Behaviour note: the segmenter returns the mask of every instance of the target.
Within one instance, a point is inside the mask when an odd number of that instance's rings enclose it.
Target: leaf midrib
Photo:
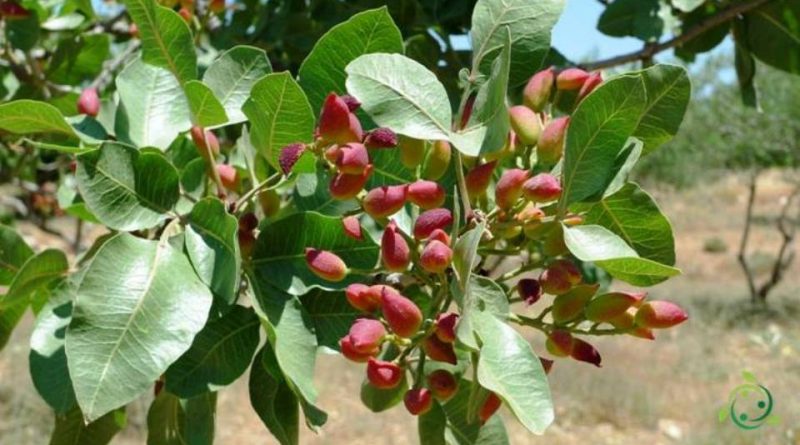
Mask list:
[[[150,15],[149,9],[141,0],[135,0],[139,3],[146,17],[153,38],[157,43],[163,56],[169,65],[171,71],[182,84],[183,79],[178,70],[174,60],[171,56],[163,40],[159,31],[159,28],[156,22],[156,17]],[[159,5],[154,3],[152,9],[153,13],[157,15]]]
[[[154,281],[160,256],[166,249],[159,244],[156,247],[151,269],[148,273],[147,280],[142,293],[132,311],[122,331],[108,356],[97,382],[92,396],[87,414],[91,415],[94,411],[94,409],[100,389],[108,371],[112,360],[118,351],[123,339],[127,334],[133,321],[136,317],[143,304],[144,301],[147,296]],[[111,243],[106,242],[100,249],[104,248]],[[95,255],[96,258],[100,251],[98,250]]]
[[[296,254],[289,254],[264,258],[253,259],[250,264],[260,264],[283,260],[292,259],[296,259],[305,258],[305,252],[301,252]],[[350,249],[346,249],[330,250],[330,252],[337,253],[348,253],[365,251],[372,250],[376,250],[379,248],[376,246],[362,246]]]
[[[610,114],[597,128],[588,141],[583,145],[583,149],[579,153],[578,157],[575,161],[575,167],[569,173],[569,177],[564,182],[564,189],[562,195],[565,198],[562,202],[566,203],[569,197],[575,175],[577,171],[577,167],[580,163],[582,159],[588,151],[588,147],[592,144],[601,131],[600,130],[606,126],[610,120],[611,120],[624,109],[624,105],[632,95],[628,95],[628,96],[615,112]],[[643,87],[643,81],[640,77],[639,79]],[[565,146],[565,156],[566,154],[566,148]]]
[[[377,78],[371,77],[363,73],[356,73],[354,74],[377,83],[387,88],[412,105],[422,114],[435,124],[436,127],[446,135],[449,133],[446,125],[443,127],[441,123],[435,118],[423,107],[404,93],[388,83]]]

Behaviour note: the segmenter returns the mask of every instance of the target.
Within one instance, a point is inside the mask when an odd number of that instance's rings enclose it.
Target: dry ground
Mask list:
[[[682,276],[651,289],[652,297],[676,300],[689,308],[691,320],[676,330],[662,333],[655,343],[632,338],[608,338],[595,342],[604,358],[602,370],[570,361],[557,362],[550,379],[557,412],[555,424],[542,437],[530,436],[505,413],[512,443],[560,445],[591,444],[800,444],[800,262],[794,264],[786,280],[774,293],[769,311],[754,311],[746,302],[746,286],[735,259],[745,200],[744,180],[734,175],[717,183],[687,192],[656,191],[655,195],[674,225]],[[329,422],[319,436],[305,431],[302,436],[303,444],[407,444],[416,442],[414,420],[400,407],[379,415],[370,414],[358,401],[358,390],[363,370],[336,357],[328,356],[319,358],[317,384],[320,391],[320,405],[329,411]],[[38,399],[27,373],[27,339],[32,321],[28,318],[16,332],[9,346],[0,354],[0,444],[45,444],[51,425],[49,409]],[[776,413],[782,417],[780,425],[747,432],[717,422],[717,410],[724,405],[729,390],[740,382],[741,370],[751,370],[776,396]],[[274,444],[249,405],[245,377],[238,383],[221,392],[217,423],[217,444]],[[789,190],[777,173],[762,178],[756,212],[769,218],[777,214],[781,197]],[[118,445],[143,444],[144,418],[147,401],[138,401],[130,410],[130,425],[113,443]],[[776,232],[766,223],[755,226],[752,245],[754,261],[769,259],[780,239]],[[707,253],[703,247],[710,239],[729,248],[724,253]],[[33,228],[25,230],[30,239],[40,237]],[[541,338],[533,337],[534,347],[540,350]]]

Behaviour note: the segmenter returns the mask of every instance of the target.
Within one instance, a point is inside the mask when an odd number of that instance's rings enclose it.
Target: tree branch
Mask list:
[[[649,59],[659,53],[686,43],[712,28],[730,20],[740,15],[766,4],[770,0],[751,0],[728,8],[714,15],[699,23],[680,35],[663,42],[647,46],[640,50],[610,58],[578,65],[582,68],[588,70],[595,70],[608,68],[632,62]]]
[[[140,41],[136,40],[131,42],[127,48],[114,59],[106,63],[103,69],[92,82],[88,87],[102,90],[111,79],[115,71],[117,71],[141,45]]]
[[[782,207],[781,212],[776,224],[778,229],[782,236],[782,242],[777,256],[773,264],[771,274],[768,280],[758,289],[758,295],[763,303],[772,289],[782,281],[785,272],[792,263],[795,256],[795,252],[789,249],[793,243],[796,231],[796,226],[797,222],[792,220],[789,211],[795,199],[800,193],[800,184],[797,184],[785,201]]]
[[[758,171],[754,169],[751,175],[748,192],[748,198],[745,217],[745,225],[743,229],[737,258],[745,274],[750,292],[752,302],[756,302],[757,292],[754,275],[747,261],[746,255],[753,215],[753,211],[757,187]]]

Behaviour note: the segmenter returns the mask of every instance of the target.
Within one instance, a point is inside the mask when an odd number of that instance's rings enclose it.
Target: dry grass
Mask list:
[[[557,361],[551,380],[558,419],[543,437],[531,436],[509,417],[507,424],[514,444],[568,445],[581,443],[654,445],[680,443],[693,445],[740,444],[800,444],[800,398],[796,397],[800,384],[800,264],[795,264],[786,282],[776,289],[768,310],[753,310],[747,302],[746,288],[735,258],[744,205],[745,182],[733,175],[713,185],[678,194],[668,191],[657,191],[656,197],[673,222],[677,240],[679,265],[685,273],[679,278],[650,290],[653,297],[677,300],[689,309],[691,321],[673,331],[661,333],[655,343],[633,338],[604,338],[595,342],[604,358],[601,370],[571,361]],[[317,385],[320,391],[320,405],[329,411],[329,422],[319,436],[304,430],[301,442],[309,444],[405,444],[417,442],[415,421],[400,407],[378,416],[368,412],[357,399],[363,369],[332,356],[322,356],[318,362]],[[0,357],[0,444],[43,444],[51,426],[50,413],[36,395],[27,372],[27,342],[31,321],[27,319]],[[782,418],[782,424],[748,432],[717,422],[717,411],[725,402],[729,390],[740,382],[740,372],[746,369],[752,371],[775,395],[777,412]],[[245,378],[220,394],[217,427],[217,444],[274,443],[249,406]],[[763,177],[757,210],[767,221],[778,212],[780,198],[788,189],[777,174]],[[130,426],[113,442],[118,445],[144,444],[144,416],[148,400],[141,400],[130,409]],[[755,226],[753,243],[767,258],[780,237],[764,224]],[[707,239],[717,238],[727,245],[727,253],[706,252],[704,248]],[[542,338],[531,337],[534,348],[541,351]]]

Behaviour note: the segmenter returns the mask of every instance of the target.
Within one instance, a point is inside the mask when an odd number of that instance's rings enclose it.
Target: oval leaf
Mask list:
[[[616,278],[638,286],[650,286],[663,281],[672,276],[678,275],[680,271],[672,267],[639,257],[636,251],[631,248],[622,238],[604,227],[597,225],[583,225],[574,227],[563,226],[565,243],[572,254],[583,261],[593,262]]]
[[[66,274],[69,265],[66,256],[62,251],[55,249],[48,249],[28,259],[19,270],[9,286],[5,295],[0,298],[0,310],[6,305],[13,304],[18,301],[23,300],[27,301],[33,292],[40,288],[47,286],[50,282]]]
[[[217,126],[226,123],[228,119],[226,112],[222,105],[208,86],[201,82],[196,80],[191,80],[184,85],[184,89],[192,116],[193,123],[202,127],[208,127]]]
[[[196,78],[197,72],[195,47],[191,31],[183,18],[171,9],[158,5],[155,0],[126,0],[127,11],[138,27],[142,46],[143,60],[148,64],[170,70],[181,84]]]
[[[80,409],[77,406],[64,415],[56,415],[55,427],[51,436],[50,445],[72,445],[76,444],[87,445],[104,445],[110,443],[114,436],[126,426],[127,418],[124,409],[115,410],[88,424],[84,422]]]
[[[572,115],[566,136],[562,178],[563,189],[560,204],[563,209],[570,204],[603,192],[616,174],[617,158],[635,129],[645,106],[645,92],[642,78],[637,75],[625,75],[610,80],[599,87],[583,100]]]
[[[489,73],[493,59],[498,56],[506,41],[507,35],[511,35],[511,51],[510,86],[516,86],[522,84],[533,74],[542,68],[550,48],[551,31],[559,17],[564,6],[564,0],[479,0],[473,10],[471,31],[473,54],[473,72]]]
[[[247,119],[241,109],[250,94],[251,89],[258,79],[272,72],[272,68],[265,51],[259,48],[248,46],[235,46],[220,55],[208,68],[203,76],[203,81],[212,91],[224,108],[229,120],[229,124],[241,123]]]
[[[241,260],[237,235],[238,231],[238,223],[235,217],[227,212],[223,203],[219,199],[208,197],[195,204],[188,216],[189,225],[186,227],[185,236],[186,251],[198,275],[213,293],[228,304],[232,304],[236,299],[238,293],[241,270]]]
[[[510,443],[501,415],[493,415],[483,426],[477,418],[472,418],[468,415],[470,399],[470,395],[473,391],[474,383],[463,378],[459,383],[459,391],[443,405],[448,421],[446,435],[447,443],[458,445],[505,445]]]
[[[345,67],[348,75],[346,83],[347,91],[359,100],[365,110],[378,125],[391,128],[397,133],[419,139],[448,139],[452,115],[450,103],[444,87],[432,72],[417,62],[399,54],[368,54],[357,58]]]
[[[525,428],[536,434],[542,434],[555,418],[548,381],[539,359],[533,352],[527,341],[511,327],[494,316],[486,313],[482,313],[474,318],[476,331],[482,342],[477,372],[477,378],[481,385],[501,397]]]
[[[222,317],[207,324],[195,338],[189,350],[170,366],[166,373],[166,390],[182,398],[190,398],[208,391],[215,391],[232,383],[245,372],[251,361],[259,342],[260,322],[253,310],[236,304]]]
[[[291,388],[282,376],[276,377],[265,368],[264,361],[272,362],[277,368],[277,361],[269,345],[265,345],[264,349],[258,353],[251,368],[249,384],[249,394],[251,404],[256,413],[278,442],[282,445],[296,445],[299,441],[299,417],[298,400]]]
[[[48,405],[58,414],[65,414],[76,405],[76,401],[72,384],[68,370],[67,360],[64,347],[64,333],[71,320],[72,310],[72,302],[77,286],[70,282],[65,282],[53,294],[50,300],[40,312],[33,330],[30,343],[29,364],[31,378],[38,392]]]
[[[646,104],[633,135],[644,143],[643,155],[651,152],[672,138],[677,132],[683,119],[689,104],[691,92],[691,83],[685,68],[677,65],[659,64],[641,71],[646,97]]]
[[[331,251],[341,257],[348,267],[363,269],[373,268],[378,258],[378,246],[368,237],[359,242],[345,235],[342,225],[341,218],[324,216],[313,212],[305,212],[291,215],[265,227],[259,235],[251,263],[257,279],[265,284],[294,295],[302,295],[314,288],[329,290],[341,290],[351,283],[360,281],[362,277],[351,275],[339,282],[330,282],[318,277],[309,270],[305,258],[305,247],[311,247]]]
[[[187,258],[168,243],[144,240],[125,234],[120,234],[105,242],[98,250],[78,289],[71,322],[66,333],[66,353],[77,400],[87,421],[95,420],[104,414],[135,399],[144,392],[191,346],[192,340],[206,323],[213,296],[196,275]]]
[[[779,69],[793,73],[800,73],[800,20],[800,3],[794,0],[775,0],[766,3],[762,6],[744,15],[746,43],[749,50],[760,60]]]
[[[245,103],[242,109],[250,121],[250,139],[257,151],[277,169],[279,168],[278,160],[280,149],[289,144],[299,142],[312,142],[315,124],[315,118],[304,92],[288,72],[266,75],[253,86],[250,97]]]
[[[78,136],[58,109],[47,103],[31,100],[17,100],[0,105],[0,129],[17,134],[51,133],[63,135],[76,140]]]
[[[368,10],[354,15],[346,21],[333,27],[319,39],[300,67],[298,75],[300,84],[306,92],[313,110],[320,110],[326,96],[331,92],[345,93],[345,67],[359,56],[372,53],[403,53],[404,48],[402,36],[385,6],[377,9]]]
[[[119,140],[141,147],[155,147],[166,150],[179,133],[187,131],[191,126],[191,119],[187,99],[179,83],[166,69],[147,64],[141,59],[137,59],[123,69],[115,80],[120,99],[115,121],[115,132]]]
[[[214,437],[217,393],[209,392],[190,399],[182,399],[166,391],[161,391],[153,401],[147,413],[147,445],[213,445]]]
[[[600,225],[610,230],[621,238],[637,252],[639,256],[667,265],[673,265],[675,261],[675,250],[672,229],[669,221],[661,212],[654,200],[636,184],[630,183],[617,192],[590,206],[585,215],[585,223]]]
[[[32,250],[17,232],[11,227],[0,224],[0,285],[7,285],[11,282],[22,266],[33,254]]]
[[[78,156],[76,176],[80,193],[92,213],[103,223],[113,229],[132,231],[151,227],[164,220],[179,199],[179,179],[177,171],[161,154],[150,152],[141,153],[130,147],[116,143],[106,143],[98,150]]]

